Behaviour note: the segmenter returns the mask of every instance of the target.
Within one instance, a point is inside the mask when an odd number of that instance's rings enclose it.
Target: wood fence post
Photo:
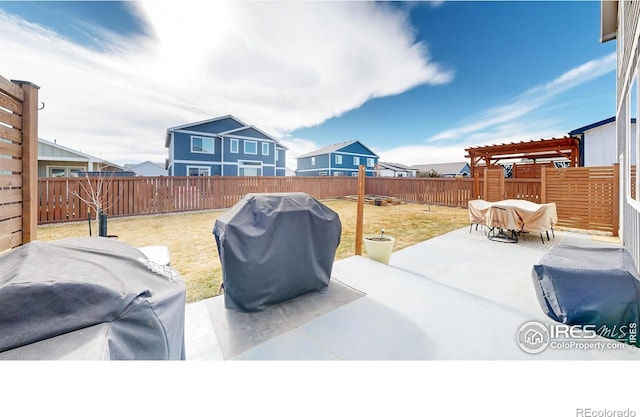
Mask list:
[[[612,236],[617,237],[619,233],[619,211],[620,203],[619,198],[620,194],[619,190],[620,184],[620,177],[619,173],[620,169],[619,163],[614,163],[613,167],[612,202]]]
[[[473,181],[474,179],[473,186],[472,195],[473,199],[479,199],[479,189],[480,191],[479,184],[479,173],[475,172],[477,173],[474,173]]]
[[[546,198],[547,200],[546,191],[547,182],[546,175],[546,167],[542,165],[541,170],[541,175],[540,196],[540,202],[541,204],[545,204],[547,203]]]
[[[362,255],[363,233],[363,217],[364,205],[365,183],[365,165],[359,165],[358,178],[357,210],[356,223],[355,250],[355,255]]]
[[[483,192],[483,196],[485,200],[488,200],[488,182],[489,184],[488,177],[488,167],[485,167],[484,170],[484,177]]]
[[[39,201],[38,196],[38,183],[37,181],[38,173],[38,93],[39,87],[29,82],[19,81],[12,81],[21,87],[24,93],[23,110],[22,121],[23,119],[22,140],[22,168],[23,182],[22,189],[23,199],[22,217],[23,221],[22,230],[22,245],[37,239],[37,232]]]

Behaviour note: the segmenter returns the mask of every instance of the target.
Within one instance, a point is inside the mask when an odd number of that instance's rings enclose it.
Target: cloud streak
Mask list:
[[[132,10],[146,23],[148,35],[125,39],[113,33],[95,31],[106,44],[100,51],[77,44],[50,30],[0,11],[0,60],[4,77],[28,80],[40,86],[40,99],[47,105],[40,115],[40,136],[106,159],[161,160],[167,155],[162,142],[167,127],[231,113],[277,136],[301,127],[314,125],[358,107],[372,98],[399,94],[419,85],[449,83],[455,75],[431,60],[427,46],[416,41],[406,12],[373,2],[213,2],[193,1],[169,2],[143,1],[130,3]],[[293,158],[289,157],[288,165],[295,165]]]
[[[512,126],[516,127],[530,117],[531,113],[542,108],[550,103],[552,99],[565,92],[615,70],[616,66],[616,56],[614,52],[599,59],[589,61],[564,73],[552,81],[535,87],[523,93],[507,104],[486,111],[476,117],[476,121],[441,132],[426,139],[427,142],[436,142],[445,140],[474,141],[480,138],[487,140],[497,140],[514,135],[521,135],[523,131],[519,127],[514,130],[507,127]]]

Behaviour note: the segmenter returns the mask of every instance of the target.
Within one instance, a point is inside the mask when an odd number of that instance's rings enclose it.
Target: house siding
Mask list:
[[[640,36],[640,2],[635,1],[618,2],[617,61],[617,80],[616,113],[618,161],[620,165],[620,203],[622,223],[620,229],[623,244],[632,257],[636,265],[636,269],[640,272],[640,201],[631,199],[630,190],[635,184],[631,183],[629,171],[631,163],[631,147],[626,144],[638,139],[631,135],[631,118],[635,117],[637,121],[639,114],[631,114],[630,108],[631,92],[632,88],[637,88],[638,78],[638,40]]]

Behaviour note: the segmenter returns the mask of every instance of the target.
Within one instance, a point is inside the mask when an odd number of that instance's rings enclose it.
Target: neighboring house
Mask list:
[[[366,176],[373,176],[375,167],[378,162],[379,157],[367,147],[357,140],[353,140],[324,147],[306,154],[297,157],[297,165],[296,176],[358,176],[359,165],[365,165],[365,172]]]
[[[397,163],[385,162],[378,162],[375,169],[375,175],[382,177],[417,177],[418,169],[409,167],[409,166]]]
[[[135,173],[136,176],[167,176],[169,172],[165,168],[165,164],[161,163],[157,163],[149,161],[146,161],[141,163],[135,164],[125,164],[125,168]]]
[[[617,162],[616,149],[616,118],[612,117],[579,128],[569,132],[569,136],[576,137],[580,140],[580,166],[603,166],[610,165]],[[631,142],[631,161],[634,165],[636,160],[635,146],[635,142]],[[631,117],[631,136],[636,137],[636,119]]]
[[[458,176],[467,177],[470,175],[470,165],[466,162],[455,162],[451,163],[425,164],[412,165],[412,168],[419,170],[418,174],[421,176],[442,177],[454,177]]]
[[[38,140],[38,177],[76,177],[82,172],[109,172],[124,173],[128,171],[123,167],[105,160],[93,156],[61,145],[54,141],[53,142],[40,138]]]
[[[638,135],[632,135],[632,118],[638,119],[640,110],[637,104],[637,90],[640,83],[637,57],[640,52],[639,34],[640,30],[640,2],[634,1],[612,1],[602,0],[601,5],[601,43],[617,39],[617,80],[615,85],[616,99],[616,116],[617,124],[616,129],[617,147],[616,160],[619,164],[620,176],[619,204],[620,208],[620,237],[625,248],[631,255],[635,263],[636,270],[640,272],[640,175],[634,174],[636,166],[632,162],[634,154],[637,162],[640,158],[637,153],[640,149]]]
[[[284,176],[286,171],[285,162],[287,148],[275,138],[255,127],[244,123],[232,115],[220,117],[173,127],[167,129],[165,144],[169,154],[166,167],[170,176]]]

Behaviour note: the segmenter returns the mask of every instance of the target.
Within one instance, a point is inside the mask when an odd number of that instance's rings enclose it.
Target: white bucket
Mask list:
[[[368,257],[373,260],[388,265],[395,241],[393,237],[385,235],[384,234],[383,239],[390,239],[381,241],[375,240],[380,238],[380,234],[364,235],[364,242]]]

